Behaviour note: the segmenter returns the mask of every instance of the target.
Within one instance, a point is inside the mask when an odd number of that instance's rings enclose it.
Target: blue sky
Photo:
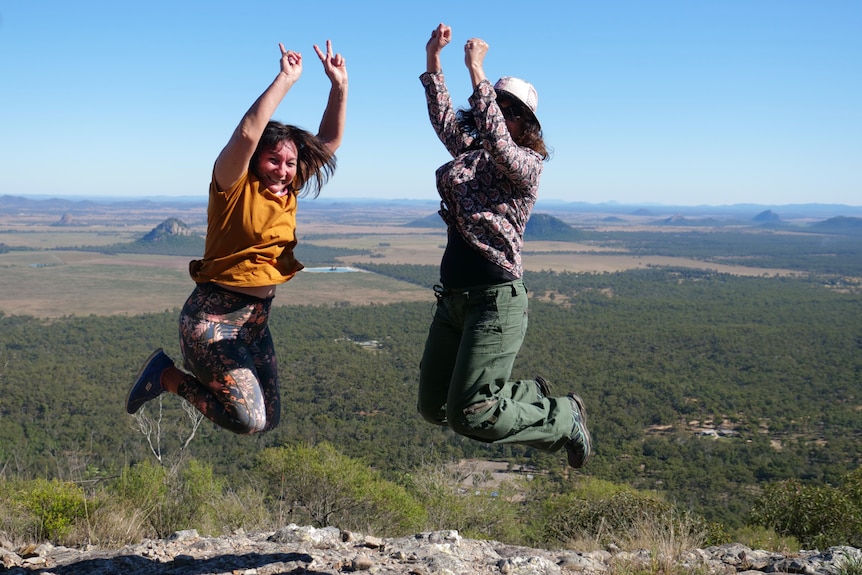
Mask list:
[[[463,42],[476,35],[491,45],[484,64],[489,78],[515,74],[535,84],[539,94],[538,115],[554,157],[546,164],[539,198],[570,201],[693,205],[827,203],[862,204],[862,0],[636,0],[516,2],[404,1],[261,2],[195,1],[0,0],[0,194],[80,197],[205,196],[212,163],[243,113],[278,72],[278,41],[306,56],[303,74],[274,117],[316,131],[329,86],[311,46],[329,39],[346,58],[350,80],[347,130],[335,176],[322,194],[331,197],[436,199],[433,171],[449,158],[430,127],[419,77],[425,66],[424,45],[432,29],[441,21],[453,27],[453,42],[443,53],[443,68],[456,105],[465,105],[471,88],[463,60]]]

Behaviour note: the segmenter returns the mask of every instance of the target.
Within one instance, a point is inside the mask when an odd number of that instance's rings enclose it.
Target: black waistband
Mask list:
[[[469,299],[472,298],[485,297],[494,292],[501,289],[510,288],[512,296],[516,296],[518,292],[518,287],[524,285],[522,280],[516,280],[514,281],[485,285],[472,286],[464,288],[447,288],[438,284],[433,286],[433,290],[437,298],[446,298],[461,297]],[[526,293],[526,287],[524,286],[524,292]]]
[[[213,282],[203,282],[199,283],[196,283],[197,289],[211,293],[215,292],[236,298],[236,301],[246,302],[250,304],[259,303],[269,303],[273,298],[262,298],[244,293],[234,291]]]

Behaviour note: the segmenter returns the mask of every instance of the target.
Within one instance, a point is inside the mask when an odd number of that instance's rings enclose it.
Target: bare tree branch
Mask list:
[[[183,444],[181,450],[185,450],[185,449],[195,436],[197,430],[204,418],[203,414],[199,411],[187,401],[183,401],[182,404],[183,409],[190,419],[192,428],[187,438]]]
[[[153,453],[160,465],[163,461],[161,450],[161,422],[163,415],[162,397],[158,397],[158,416],[155,420],[149,416],[146,411],[146,407],[144,407],[133,415],[141,432],[145,437],[152,453]]]

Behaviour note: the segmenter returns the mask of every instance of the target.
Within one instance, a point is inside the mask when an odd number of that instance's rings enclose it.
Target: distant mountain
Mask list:
[[[862,235],[862,218],[852,217],[838,216],[811,225],[810,228],[823,233],[828,233],[850,235]]]
[[[87,200],[72,200],[65,198],[53,198],[42,200],[33,199],[20,196],[4,195],[0,197],[0,211],[15,210],[37,210],[45,212],[64,212],[72,210],[85,210],[92,209],[96,205],[93,201]]]
[[[677,213],[670,217],[657,220],[652,223],[655,225],[686,226],[712,226],[722,224],[719,221],[711,217],[699,219],[693,219],[687,218],[681,214]]]
[[[441,228],[445,229],[446,225],[439,214],[435,212],[435,213],[409,222],[403,225],[406,227],[433,228]]]
[[[66,227],[79,225],[75,220],[75,218],[69,213],[64,213],[59,220],[51,226],[58,227]]]
[[[765,210],[756,215],[753,219],[753,221],[763,224],[764,223],[777,223],[781,221],[781,220],[777,213],[776,213],[771,210]]]
[[[179,219],[175,218],[168,218],[140,239],[141,242],[155,242],[164,240],[168,238],[179,236],[190,236],[194,235],[190,227]]]
[[[561,220],[550,215],[539,213],[533,213],[527,223],[524,236],[532,240],[559,241],[577,241],[582,239],[581,233]],[[407,227],[436,228],[445,228],[446,226],[439,214],[435,213],[412,221],[403,225]]]
[[[665,218],[661,219],[653,223],[663,225],[687,225],[691,223],[687,218],[680,214],[673,214],[675,215]]]
[[[4,195],[0,197],[0,207],[18,207],[38,205],[40,201],[18,196]]]
[[[192,232],[189,226],[180,220],[172,217],[165,220],[141,238],[131,243],[117,244],[103,248],[102,251],[107,251],[115,253],[138,253],[168,255],[184,255],[198,257],[203,254],[205,241],[203,237]]]
[[[83,251],[90,251],[113,254],[129,253],[155,255],[173,255],[197,257],[201,257],[204,251],[205,239],[192,231],[190,227],[177,218],[168,218],[154,228],[144,236],[132,242],[126,242],[103,246],[84,246],[77,248]]]
[[[527,223],[525,231],[525,238],[532,240],[559,241],[577,241],[582,239],[582,234],[561,220],[547,214],[537,213],[533,213]]]

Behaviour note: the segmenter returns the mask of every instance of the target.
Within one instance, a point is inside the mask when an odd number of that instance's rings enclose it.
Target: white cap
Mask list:
[[[537,109],[538,99],[537,92],[533,85],[519,78],[508,76],[503,76],[495,83],[494,88],[496,92],[501,93],[501,92],[523,104],[525,108],[529,110],[537,124],[539,123],[535,114]]]

